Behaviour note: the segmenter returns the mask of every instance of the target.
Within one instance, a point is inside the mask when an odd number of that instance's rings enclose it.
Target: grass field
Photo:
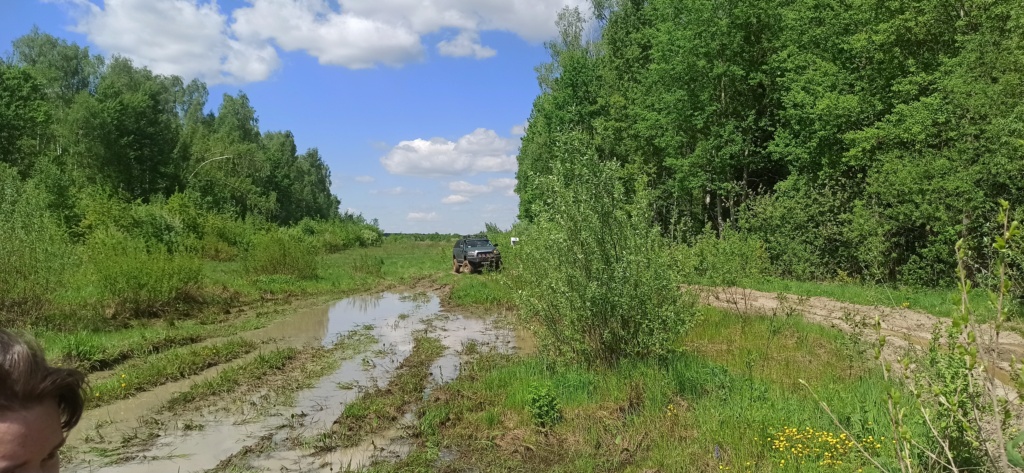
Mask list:
[[[304,444],[313,451],[347,447],[394,423],[407,410],[418,404],[413,453],[397,463],[377,462],[371,471],[781,471],[874,471],[857,449],[864,446],[886,466],[893,465],[892,433],[884,400],[895,386],[884,380],[866,345],[848,335],[806,322],[798,315],[783,317],[749,317],[704,307],[699,322],[677,341],[673,354],[660,359],[627,360],[606,368],[556,366],[539,354],[476,353],[466,358],[459,377],[422,400],[425,370],[441,353],[435,339],[421,338],[388,387],[367,393],[346,407],[333,430],[309,436]],[[390,242],[380,247],[354,249],[323,257],[317,278],[249,276],[241,263],[205,263],[204,272],[209,290],[232,295],[234,310],[219,306],[171,321],[144,321],[108,331],[38,332],[51,357],[101,374],[92,386],[91,407],[107,404],[250,354],[259,352],[174,396],[163,408],[172,412],[205,400],[229,397],[253,389],[276,389],[274,379],[319,379],[340,359],[324,348],[262,348],[260,343],[230,337],[260,327],[295,309],[292,302],[315,302],[397,287],[448,288],[443,304],[450,308],[496,313],[516,310],[506,273],[450,274],[448,243]],[[952,292],[766,280],[746,286],[763,291],[827,297],[859,304],[905,305],[941,316],[950,316]],[[839,429],[814,397],[825,402],[843,424]],[[282,396],[302,386],[281,386]]]
[[[893,456],[884,398],[891,385],[885,382],[876,366],[865,361],[860,344],[841,333],[803,322],[800,318],[754,318],[708,309],[702,322],[679,344],[680,351],[663,360],[626,362],[613,369],[555,368],[538,355],[527,356],[487,354],[468,366],[457,380],[439,390],[421,413],[418,434],[419,448],[399,464],[377,464],[374,471],[713,471],[860,471],[870,464],[856,453],[850,438],[836,426],[798,379],[804,379],[838,416],[855,440],[883,459]],[[536,425],[531,414],[531,397],[545,387],[552,395],[563,420],[547,430]],[[448,460],[437,463],[443,450]]]

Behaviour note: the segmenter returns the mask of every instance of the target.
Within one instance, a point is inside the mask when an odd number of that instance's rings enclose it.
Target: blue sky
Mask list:
[[[341,0],[263,0],[209,2],[192,0],[74,0],[51,1],[5,0],[5,14],[0,17],[0,40],[6,53],[12,40],[38,25],[42,31],[82,44],[103,55],[122,54],[160,73],[202,78],[210,84],[211,106],[216,108],[222,94],[245,91],[259,114],[261,130],[293,130],[300,150],[317,146],[331,169],[335,193],[342,199],[342,209],[354,209],[369,218],[378,218],[383,229],[392,232],[473,232],[489,221],[507,227],[516,218],[518,199],[512,192],[518,141],[538,90],[533,67],[548,59],[541,42],[554,36],[555,13],[569,0]]]

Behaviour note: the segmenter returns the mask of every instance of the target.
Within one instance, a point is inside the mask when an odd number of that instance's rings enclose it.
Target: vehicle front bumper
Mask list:
[[[490,264],[500,264],[501,256],[499,255],[489,255],[485,256],[467,256],[466,260],[475,265]]]

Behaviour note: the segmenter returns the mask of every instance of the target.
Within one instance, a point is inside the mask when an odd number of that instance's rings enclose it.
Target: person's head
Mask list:
[[[80,419],[84,408],[83,388],[85,375],[77,370],[48,366],[40,346],[26,338],[21,338],[6,330],[0,328],[0,473],[20,473],[59,472],[59,450],[64,443],[65,433],[74,427]]]

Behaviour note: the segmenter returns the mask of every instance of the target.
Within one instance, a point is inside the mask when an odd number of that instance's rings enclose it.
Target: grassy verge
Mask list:
[[[132,360],[121,365],[115,375],[92,385],[88,403],[88,408],[95,408],[118,400],[125,399],[133,395],[167,383],[183,379],[197,374],[209,368],[238,358],[256,349],[257,343],[249,340],[239,339],[230,339],[220,343],[201,346],[191,346],[172,349],[150,357]]]
[[[248,277],[244,265],[239,262],[205,262],[205,274],[210,284],[241,295],[243,300],[251,300],[323,294],[340,295],[411,283],[419,279],[431,277],[445,270],[450,264],[450,245],[446,243],[416,242],[387,242],[381,246],[349,250],[321,257],[318,278],[302,279],[289,276],[270,276]]]
[[[432,363],[444,353],[444,346],[438,339],[424,335],[415,337],[413,350],[400,364],[386,387],[365,393],[357,399],[347,405],[341,415],[335,421],[330,432],[319,436],[310,442],[317,451],[324,451],[356,445],[363,439],[394,424],[416,403],[422,399],[422,394],[430,375],[429,370]]]
[[[274,309],[257,311],[251,315],[235,319],[225,319],[219,322],[206,320],[189,320],[174,322],[157,322],[111,331],[96,331],[88,330],[68,333],[44,331],[37,332],[35,336],[43,346],[50,361],[61,365],[77,367],[87,373],[110,369],[128,360],[154,355],[170,349],[203,341],[212,338],[231,336],[240,332],[261,328],[273,320]]]
[[[484,272],[477,274],[446,274],[438,279],[440,283],[450,286],[451,289],[444,303],[455,307],[466,308],[509,309],[513,307],[514,302],[512,298],[512,294],[504,280],[506,276],[500,272]]]
[[[858,471],[869,467],[797,378],[805,379],[861,442],[883,458],[892,458],[886,419],[883,394],[893,387],[884,381],[876,368],[857,354],[864,348],[845,335],[792,318],[751,318],[709,309],[704,320],[680,344],[682,350],[666,359],[626,362],[613,369],[554,368],[541,357],[486,354],[464,365],[460,378],[436,391],[422,411],[419,422],[420,447],[399,464],[374,464],[373,471],[680,471],[713,471]],[[542,387],[552,393],[563,420],[549,429],[538,428],[530,409]],[[440,451],[451,452],[441,460]]]

